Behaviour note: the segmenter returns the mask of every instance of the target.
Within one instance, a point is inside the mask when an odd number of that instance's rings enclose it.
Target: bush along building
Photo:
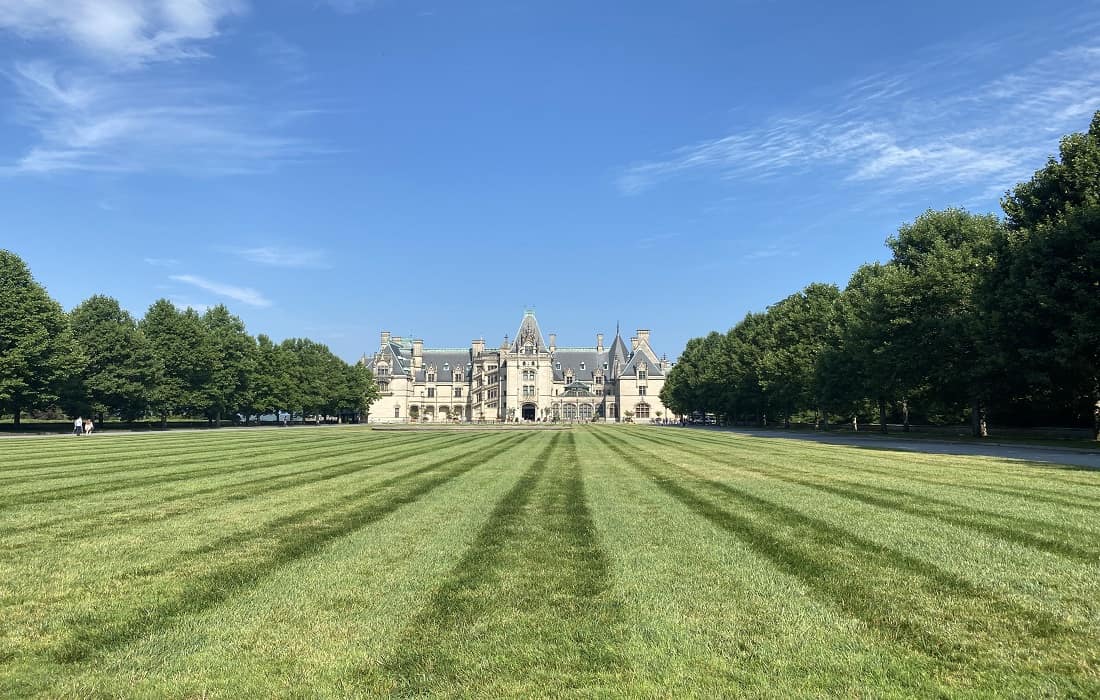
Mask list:
[[[474,340],[468,348],[425,348],[423,340],[401,338],[383,330],[378,351],[360,360],[373,371],[382,396],[371,409],[369,422],[449,421],[498,422],[604,421],[649,423],[673,419],[658,397],[671,363],[664,357],[659,358],[650,346],[650,331],[640,328],[627,346],[617,331],[611,343],[605,346],[603,333],[597,334],[594,347],[559,347],[552,332],[547,343],[533,312],[526,312],[512,341],[507,336],[498,348],[487,348],[484,340]]]

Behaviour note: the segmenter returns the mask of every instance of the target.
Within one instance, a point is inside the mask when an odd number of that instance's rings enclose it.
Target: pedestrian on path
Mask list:
[[[83,418],[78,416],[74,421],[73,426],[73,434],[78,436],[83,434]]]

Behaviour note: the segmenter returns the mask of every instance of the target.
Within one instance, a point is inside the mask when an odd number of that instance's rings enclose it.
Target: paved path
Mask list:
[[[851,446],[869,449],[900,450],[936,454],[975,456],[985,456],[1048,464],[1100,469],[1100,449],[1093,451],[1081,449],[999,443],[970,443],[920,439],[910,439],[872,435],[861,436],[834,434],[783,432],[772,430],[756,430],[748,428],[718,428],[696,426],[685,429],[728,432],[760,438],[805,440],[827,444]]]

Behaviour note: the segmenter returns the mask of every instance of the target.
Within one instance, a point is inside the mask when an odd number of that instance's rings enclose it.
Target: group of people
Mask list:
[[[73,423],[73,434],[78,436],[81,435],[88,435],[92,433],[95,427],[92,418],[84,419],[81,417],[76,417]]]

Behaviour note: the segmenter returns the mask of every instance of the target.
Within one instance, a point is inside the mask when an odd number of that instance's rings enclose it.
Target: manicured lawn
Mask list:
[[[0,696],[340,697],[437,695],[479,697],[644,696],[1098,696],[1100,688],[1100,473],[976,458],[938,456],[656,428],[587,427],[561,431],[381,432],[350,428],[0,439]]]

